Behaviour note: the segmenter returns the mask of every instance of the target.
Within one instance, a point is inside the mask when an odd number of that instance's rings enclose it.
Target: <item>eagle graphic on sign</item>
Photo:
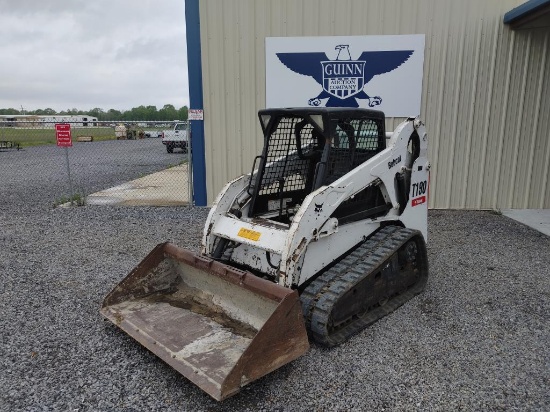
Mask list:
[[[364,99],[369,100],[369,108],[382,104],[381,96],[370,97],[363,89],[374,76],[391,72],[407,61],[415,50],[375,51],[365,51],[360,55],[358,60],[352,60],[348,45],[339,45],[334,48],[338,53],[335,60],[330,60],[326,54],[322,52],[290,53],[276,53],[277,57],[287,68],[299,74],[312,77],[324,88],[319,95],[308,100],[309,106],[321,106],[321,99],[328,98],[325,107],[360,107],[356,99]]]

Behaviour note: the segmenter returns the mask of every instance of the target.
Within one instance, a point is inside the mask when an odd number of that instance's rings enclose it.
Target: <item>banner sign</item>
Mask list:
[[[356,107],[369,108],[383,111],[387,117],[406,117],[419,115],[421,104],[425,35],[346,36],[324,37],[278,37],[266,38],[266,107]]]

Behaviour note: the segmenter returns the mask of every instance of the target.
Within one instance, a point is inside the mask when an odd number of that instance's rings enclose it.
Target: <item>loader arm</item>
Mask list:
[[[214,225],[221,216],[225,216],[234,207],[238,208],[241,203],[245,203],[250,197],[246,191],[250,178],[250,174],[246,175],[243,175],[227,183],[218,195],[211,208],[205,223],[202,240],[201,249],[201,253],[206,256],[210,255],[212,251],[214,238],[211,233]]]
[[[417,119],[410,118],[399,125],[392,135],[387,148],[337,180],[328,186],[324,186],[307,196],[295,217],[289,230],[287,241],[283,250],[278,275],[278,283],[287,287],[301,285],[334,260],[334,256],[340,256],[365,239],[365,234],[373,233],[383,222],[403,221],[404,226],[419,229],[427,240],[426,220],[427,198],[423,205],[415,205],[416,210],[406,206],[403,214],[399,213],[400,205],[394,188],[397,172],[406,169],[409,142],[415,134],[421,136],[419,153],[423,157],[418,157],[410,168],[414,170],[411,181],[426,182],[430,165],[425,157],[427,150],[427,139],[424,125]],[[374,186],[378,187],[389,202],[387,212],[380,216],[360,220],[341,226],[338,219],[334,218],[334,214],[343,203],[366,189]],[[308,250],[308,260],[303,261]],[[412,193],[408,192],[408,197],[412,199]],[[408,190],[413,190],[412,184]],[[328,246],[330,253],[326,252]]]

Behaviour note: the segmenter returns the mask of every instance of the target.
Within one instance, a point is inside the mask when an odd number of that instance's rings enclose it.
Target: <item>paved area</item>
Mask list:
[[[505,209],[501,211],[504,215],[528,226],[550,237],[550,209]]]
[[[189,185],[188,176],[188,168],[187,164],[183,164],[139,178],[123,184],[104,190],[94,193],[88,196],[86,202],[89,205],[107,205],[130,206],[170,206],[187,205],[189,202],[188,190],[186,190]],[[183,185],[185,190],[181,190]]]

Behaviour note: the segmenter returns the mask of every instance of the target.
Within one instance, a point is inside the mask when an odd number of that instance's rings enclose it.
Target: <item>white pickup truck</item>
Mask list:
[[[173,128],[162,132],[162,142],[166,147],[167,153],[173,153],[174,148],[182,148],[183,153],[187,153],[188,146],[187,125],[185,122],[176,122]]]

